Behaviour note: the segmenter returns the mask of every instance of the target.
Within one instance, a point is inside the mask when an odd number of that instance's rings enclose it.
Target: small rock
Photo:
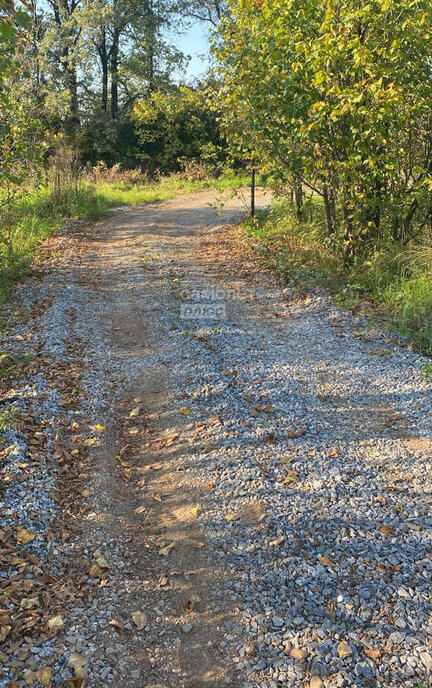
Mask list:
[[[189,633],[192,631],[193,627],[191,623],[187,623],[182,626],[182,631],[187,634],[188,633]]]
[[[313,676],[311,679],[310,684],[310,688],[325,688],[323,683],[320,677],[316,676]]]
[[[339,641],[337,648],[337,652],[338,656],[342,659],[352,654],[353,652],[351,646],[345,641],[341,641],[340,643]]]
[[[290,653],[290,656],[295,659],[299,661],[302,661],[307,658],[308,654],[309,654],[307,649],[301,648],[293,648]]]

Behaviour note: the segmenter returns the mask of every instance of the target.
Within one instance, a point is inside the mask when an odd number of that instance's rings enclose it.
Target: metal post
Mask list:
[[[256,180],[255,167],[253,163],[252,162],[251,169],[251,217],[254,218],[255,216],[255,184]]]

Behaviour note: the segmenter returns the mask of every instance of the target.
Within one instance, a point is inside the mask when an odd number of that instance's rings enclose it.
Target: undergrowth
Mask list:
[[[369,317],[375,318],[400,332],[417,348],[428,354],[432,354],[432,245],[428,242],[405,246],[390,244],[365,247],[363,254],[359,254],[351,266],[344,265],[343,260],[334,254],[327,240],[324,226],[315,219],[321,215],[314,212],[314,204],[319,203],[318,199],[313,199],[306,205],[304,222],[299,223],[289,203],[284,201],[277,201],[269,212],[259,214],[255,221],[248,220],[245,225],[246,231],[281,278],[288,283],[305,290],[312,284],[324,286],[334,295],[337,303],[355,313],[367,311]]]

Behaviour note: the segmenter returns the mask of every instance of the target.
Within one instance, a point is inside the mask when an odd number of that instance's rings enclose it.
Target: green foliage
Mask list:
[[[139,156],[149,171],[159,170],[163,172],[178,170],[191,161],[203,161],[216,170],[225,156],[216,119],[207,102],[207,96],[203,90],[181,87],[167,93],[153,92],[150,99],[137,101],[134,107],[132,116],[136,125],[139,143]]]
[[[291,188],[296,198],[298,216],[301,220],[304,191],[307,187],[323,199],[322,215],[326,222],[328,241],[350,263],[357,251],[384,239],[406,244],[422,227],[432,227],[432,203],[431,186],[432,156],[430,142],[432,132],[430,58],[432,7],[427,0],[373,0],[367,3],[351,0],[341,3],[330,0],[231,0],[232,19],[225,21],[220,44],[216,48],[225,89],[222,105],[224,126],[231,144],[243,154],[253,154],[263,170],[270,173],[277,189]]]
[[[271,265],[282,279],[304,292],[310,289],[311,284],[321,284],[331,291],[340,305],[354,312],[363,311],[373,304],[377,309],[373,317],[378,315],[383,324],[397,329],[419,348],[428,353],[432,353],[432,275],[431,248],[419,246],[415,251],[403,252],[389,241],[370,255],[357,255],[348,267],[341,256],[335,254],[326,240],[326,227],[321,218],[323,201],[314,196],[304,204],[305,220],[299,224],[295,211],[288,201],[280,201],[267,213],[246,225],[247,232],[263,251],[263,256]]]

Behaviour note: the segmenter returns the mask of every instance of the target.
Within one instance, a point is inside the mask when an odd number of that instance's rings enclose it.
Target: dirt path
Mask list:
[[[431,386],[421,370],[426,360],[390,339],[365,330],[365,325],[336,308],[319,292],[300,297],[257,269],[226,224],[238,217],[243,202],[229,199],[222,216],[210,205],[216,196],[209,192],[142,209],[123,208],[93,227],[65,236],[59,260],[47,276],[23,287],[27,325],[18,325],[8,347],[36,347],[45,357],[26,383],[26,400],[32,379],[46,421],[43,432],[54,462],[48,466],[80,499],[69,508],[58,498],[64,540],[50,551],[56,591],[61,578],[70,580],[70,592],[61,596],[63,626],[54,634],[46,630],[35,651],[38,667],[50,665],[50,684],[118,688],[219,688],[224,685],[257,688],[344,686],[427,687],[432,666],[431,541]],[[0,686],[25,685],[18,669],[38,687],[37,666],[29,668],[30,641],[14,668],[0,676]],[[42,560],[46,528],[30,547]],[[7,667],[19,646],[7,645],[3,660]],[[46,601],[45,620],[60,610]],[[40,382],[50,369],[55,380]],[[9,395],[16,395],[19,383],[14,381]],[[40,494],[41,511],[49,498]]]

